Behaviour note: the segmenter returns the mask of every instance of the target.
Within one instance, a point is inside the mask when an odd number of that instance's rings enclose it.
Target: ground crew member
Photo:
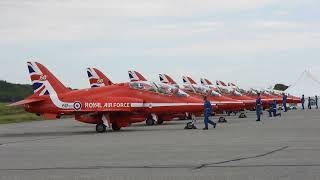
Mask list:
[[[305,98],[303,93],[301,100],[302,108],[303,111],[305,109],[304,105],[305,101]]]
[[[274,117],[281,116],[281,113],[277,113],[277,107],[276,100],[275,100],[271,103],[271,107],[268,112],[269,112],[269,117],[272,117],[272,112]]]
[[[284,112],[287,112],[287,96],[284,92],[283,94],[283,104]]]
[[[309,97],[308,100],[308,109],[312,109],[311,102],[311,97]]]
[[[256,110],[257,120],[255,121],[260,121],[261,119],[260,120],[261,114],[261,103],[262,105],[261,100],[260,93],[257,93],[256,104]]]
[[[316,94],[315,99],[316,109],[318,109],[318,98]]]
[[[208,100],[206,96],[204,98],[204,120],[205,128],[202,129],[204,130],[208,130],[208,123],[214,126],[212,127],[214,128],[216,127],[216,123],[210,120],[209,117],[210,117],[213,110],[213,108],[209,100]]]

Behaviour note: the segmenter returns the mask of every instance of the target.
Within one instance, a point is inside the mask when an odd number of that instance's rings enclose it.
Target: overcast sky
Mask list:
[[[157,73],[166,73],[173,76],[177,81],[181,83],[181,75],[191,75],[197,82],[201,76],[213,80],[219,79],[228,82],[234,82],[244,87],[266,87],[277,82],[288,84],[293,83],[305,69],[309,69],[316,77],[320,78],[320,0],[314,0],[156,0],[86,0],[80,1],[70,0],[0,0],[0,59],[1,65],[0,78],[14,83],[30,83],[26,65],[26,60],[35,60],[45,65],[67,86],[78,88],[89,87],[86,76],[85,67],[97,67],[115,82],[121,82],[128,81],[127,70],[138,70],[149,79],[158,80]]]

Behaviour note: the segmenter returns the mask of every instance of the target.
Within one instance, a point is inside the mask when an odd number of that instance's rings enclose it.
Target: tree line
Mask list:
[[[18,84],[10,83],[6,81],[2,80],[0,80],[0,102],[15,102],[23,99],[33,94],[32,86],[28,84]]]

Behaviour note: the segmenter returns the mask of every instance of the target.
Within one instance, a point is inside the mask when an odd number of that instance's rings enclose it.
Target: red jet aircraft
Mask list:
[[[220,93],[224,96],[235,100],[241,101],[244,105],[246,110],[254,110],[255,108],[255,99],[243,95],[237,91],[234,91],[229,89],[224,85],[226,84],[222,82],[218,84],[218,82],[217,81],[217,86],[214,86],[212,82],[207,79],[203,78],[200,79],[201,84],[210,88]]]
[[[11,106],[23,106],[26,111],[54,119],[58,118],[62,115],[75,115],[75,119],[81,122],[96,124],[96,132],[105,132],[106,127],[111,127],[115,131],[119,130],[123,127],[127,127],[129,124],[144,121],[151,114],[161,113],[165,112],[169,114],[183,112],[198,112],[203,110],[203,103],[201,100],[191,97],[182,91],[176,88],[171,88],[167,94],[159,92],[160,87],[153,83],[143,82],[119,83],[119,84],[96,88],[76,90],[71,90],[67,88],[45,67],[39,63],[35,62],[28,62],[27,64],[32,83],[34,94],[21,101],[11,104]]]
[[[206,95],[211,102],[216,108],[214,108],[216,112],[222,112],[224,111],[229,112],[233,111],[235,112],[239,111],[243,108],[244,104],[242,102],[232,99],[223,96],[217,92],[204,86],[201,86],[196,83],[192,78],[183,76],[184,87],[183,90],[193,97],[196,97],[202,99]],[[166,74],[159,74],[159,77],[161,82],[173,85],[177,87],[179,87],[177,83],[169,76]]]
[[[179,118],[180,120],[191,119],[195,119],[195,116],[201,116],[202,112],[203,114],[203,108],[202,110],[196,113],[187,111],[182,113],[174,113],[169,116],[168,113],[164,119],[163,117],[160,121],[158,120],[153,121],[155,122],[146,121],[146,123],[147,125],[162,124],[164,120],[165,121],[170,121],[174,119],[175,118]],[[140,73],[136,71],[128,71],[130,82],[148,82],[146,78]],[[180,91],[179,87],[175,86],[173,86],[170,84],[162,83],[162,82],[160,83],[155,83],[159,88],[160,86],[159,90],[164,93],[165,93],[171,89],[173,88],[175,89],[179,89]],[[157,115],[155,116],[161,116],[161,114]],[[198,99],[201,100],[203,103],[203,100],[202,99]],[[155,82],[150,82],[153,83]]]

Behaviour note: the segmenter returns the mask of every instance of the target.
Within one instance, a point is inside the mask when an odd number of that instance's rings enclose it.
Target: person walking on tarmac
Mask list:
[[[318,110],[318,96],[316,94],[315,99],[316,110],[317,108]]]
[[[305,98],[303,93],[301,100],[302,108],[303,111],[305,108],[304,106],[305,102]]]
[[[283,94],[283,104],[284,112],[287,112],[287,96],[284,92]]]
[[[311,102],[311,97],[309,97],[308,100],[308,109],[312,109]]]
[[[261,103],[262,105],[261,100],[260,93],[257,93],[256,104],[256,110],[257,120],[255,121],[260,121],[261,119]]]
[[[204,126],[203,130],[208,130],[208,124],[214,125],[213,126],[213,128],[216,128],[216,123],[210,120],[209,117],[210,117],[213,110],[213,108],[209,100],[208,100],[206,96],[204,98],[204,120],[205,128]]]
[[[276,100],[275,100],[271,103],[271,107],[268,112],[269,112],[269,117],[272,117],[272,112],[274,117],[281,116],[281,113],[277,113],[277,107]]]

